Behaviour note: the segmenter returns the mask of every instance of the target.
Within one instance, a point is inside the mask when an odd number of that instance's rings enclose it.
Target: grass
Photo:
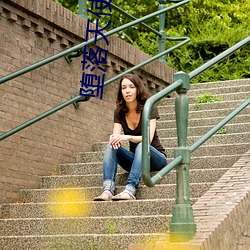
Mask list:
[[[215,102],[219,102],[223,100],[222,97],[218,96],[217,96],[214,94],[210,92],[207,92],[205,93],[195,97],[195,106],[196,110],[200,110],[201,104]]]
[[[90,250],[96,250],[97,249],[95,245],[93,244],[92,244],[89,249]]]
[[[116,234],[116,229],[115,222],[110,219],[108,219],[107,222],[107,229],[109,234]]]
[[[220,128],[216,133],[217,134],[222,135],[227,133],[227,129],[224,127]]]

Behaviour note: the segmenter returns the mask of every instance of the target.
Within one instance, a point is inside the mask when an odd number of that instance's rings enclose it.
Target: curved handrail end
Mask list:
[[[151,187],[153,187],[155,185],[151,178],[150,174],[144,173],[143,172],[142,177],[144,182],[146,186]]]

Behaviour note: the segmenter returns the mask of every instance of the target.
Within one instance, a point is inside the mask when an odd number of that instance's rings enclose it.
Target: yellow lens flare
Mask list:
[[[193,248],[192,244],[189,242],[174,242],[170,241],[169,236],[167,233],[165,237],[153,237],[153,236],[144,239],[144,248],[142,248],[146,250],[149,249],[166,250],[192,250]]]
[[[88,199],[88,197],[85,190],[81,189],[76,189],[64,188],[66,189],[61,189],[53,190],[50,195],[48,199],[48,203],[47,210],[48,208],[48,213],[55,217],[80,217],[88,215],[88,214],[90,210]]]
[[[167,233],[165,237],[152,234],[153,235],[148,236],[144,236],[140,241],[139,244],[143,244],[143,249],[147,250],[148,249],[152,249],[157,246],[158,247],[159,247],[159,242],[162,247],[161,243],[166,241],[167,239]],[[157,248],[156,248],[157,250],[161,248]]]

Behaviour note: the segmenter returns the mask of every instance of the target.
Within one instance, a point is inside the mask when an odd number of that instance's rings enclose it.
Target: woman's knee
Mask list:
[[[138,143],[135,150],[138,151],[140,151],[141,153],[142,149],[142,142]]]
[[[115,155],[117,150],[115,150],[112,146],[111,148],[110,144],[107,144],[105,150],[105,155],[108,156]]]

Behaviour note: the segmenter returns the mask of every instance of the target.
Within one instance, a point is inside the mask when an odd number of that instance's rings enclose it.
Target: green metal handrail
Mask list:
[[[230,48],[223,52],[206,63],[194,70],[188,74],[190,79],[190,80],[200,74],[207,69],[211,67],[215,64],[222,60],[226,57],[230,55],[236,51],[237,50],[244,46],[250,42],[250,36],[247,37]]]
[[[147,100],[144,107],[142,117],[142,174],[143,180],[147,186],[151,187],[160,182],[161,178],[175,168],[177,171],[177,192],[176,203],[174,206],[173,214],[170,226],[170,240],[175,241],[187,241],[194,237],[196,230],[196,226],[194,222],[194,218],[189,193],[189,177],[190,157],[191,153],[201,145],[241,111],[249,105],[250,99],[248,99],[234,111],[208,132],[195,143],[191,147],[187,148],[188,109],[188,103],[187,92],[190,87],[190,79],[196,76],[228,56],[243,46],[250,42],[250,36],[239,42],[230,48],[195,70],[188,74],[184,72],[178,72],[174,74],[174,83]],[[178,148],[174,151],[175,156],[173,161],[152,177],[150,175],[150,144],[149,140],[150,122],[150,115],[153,105],[174,90],[177,90],[178,94],[175,101],[175,107],[177,131],[178,143]]]
[[[78,15],[86,19],[88,19],[87,12],[86,0],[78,0],[79,6]],[[127,17],[133,20],[136,20],[137,18],[130,14],[125,11],[116,5],[111,2],[107,1],[109,0],[105,0],[103,1],[109,4],[110,4],[111,8],[114,9],[122,14]],[[143,26],[155,34],[159,36],[161,36],[161,33],[151,27],[143,22],[139,24]]]
[[[191,146],[190,145],[189,149],[191,153],[193,152],[200,146],[204,143],[220,129],[232,119],[238,114],[245,108],[250,104],[250,98],[245,101],[237,108],[227,116],[214,127],[210,130]]]
[[[152,108],[155,103],[159,101],[170,93],[182,87],[183,87],[184,82],[181,78],[182,81],[178,80],[166,88],[154,95],[149,98],[145,104],[142,117],[143,139],[142,143],[143,147],[143,168],[142,166],[144,181],[147,185],[151,187],[158,183],[162,177],[160,175],[158,180],[156,176],[151,179],[150,176],[150,163],[149,140],[149,131],[150,113]],[[207,69],[211,67],[218,62],[230,55],[243,46],[250,42],[250,36],[239,42],[232,47],[223,52],[206,63],[200,67],[199,67],[187,75],[187,79],[191,79],[200,74]],[[185,86],[186,89],[189,89],[189,86]],[[164,171],[164,169],[161,170]]]
[[[79,6],[78,15],[86,19],[88,19],[87,13],[87,9],[86,0],[78,0],[78,1]],[[128,17],[133,20],[136,20],[137,18],[120,8],[116,5],[111,2],[110,3],[106,0],[103,0],[108,3],[111,7],[127,17]],[[78,57],[82,55],[82,50],[80,49],[76,52],[71,52],[71,53],[66,55],[65,58],[68,63],[70,63],[72,62],[72,58],[74,58]],[[160,37],[162,36],[162,33],[154,29],[143,22],[140,23],[140,24],[155,34]]]
[[[116,5],[111,2],[110,4],[112,8],[113,9],[114,9],[121,13],[125,16],[128,17],[133,20],[136,20],[137,18],[123,10],[123,9],[120,8]],[[161,33],[158,31],[154,29],[148,25],[143,22],[139,24],[143,26],[146,28],[150,31],[159,36],[161,36]],[[103,1],[107,2],[109,1],[105,0]]]
[[[149,139],[150,137],[149,132],[150,116],[152,108],[155,103],[159,101],[170,93],[178,89],[182,86],[183,82],[180,80],[178,80],[166,88],[154,95],[149,98],[146,103],[143,110],[142,119],[142,170],[142,174],[144,182],[147,186],[152,187],[156,184],[159,183],[163,176],[172,170],[178,164],[182,161],[182,157],[177,160],[170,163],[166,166],[154,176],[151,179],[150,174],[150,149],[149,144],[150,146]]]
[[[57,54],[42,60],[30,66],[26,67],[22,69],[0,78],[0,84],[1,84],[16,77],[20,76],[30,71],[38,68],[58,59],[68,54],[73,52],[77,52],[82,49],[85,45],[89,45],[94,43],[95,42],[95,38],[91,38],[93,39],[90,39],[86,42],[81,43],[63,51]],[[105,33],[105,37],[107,37],[125,29],[131,26],[135,25],[153,17],[161,14],[178,7],[187,3],[191,1],[189,0],[185,0],[181,2],[165,8],[135,20],[121,26]],[[100,35],[101,36],[97,36],[96,41],[100,41],[103,37]]]
[[[55,107],[36,117],[16,127],[5,133],[0,136],[0,141],[14,134],[43,119],[52,114],[69,105],[75,102],[80,101],[86,101],[90,98],[87,96],[76,95],[75,97]],[[185,40],[169,49],[165,50],[165,51],[150,58],[145,61],[141,62],[140,64],[136,65],[129,69],[104,82],[104,86],[105,86],[111,83],[120,78],[124,75],[138,69],[147,64],[174,50],[181,46],[182,46],[190,41],[190,39],[189,38],[185,38]],[[95,91],[98,87],[95,87],[91,89]]]
[[[166,44],[166,40],[177,41],[177,40],[166,36],[165,27],[165,13],[163,13],[159,15],[159,31],[156,30],[151,27],[143,22],[139,24],[141,25],[158,36],[158,53],[165,51]],[[87,11],[86,0],[78,0],[79,6],[78,14],[86,19],[88,19],[87,15]],[[111,2],[106,1],[108,0],[103,0],[108,3],[109,3],[111,7],[119,12],[125,16],[133,20],[136,20],[137,18],[120,8],[116,5]],[[165,3],[170,2],[176,3],[183,2],[183,0],[158,0],[159,2],[159,6],[158,10],[164,9],[165,7]],[[71,58],[78,57],[81,55],[81,51],[77,51],[79,52],[73,52],[65,57],[69,64],[71,62]],[[166,59],[163,57],[158,59],[162,62],[166,64]]]

